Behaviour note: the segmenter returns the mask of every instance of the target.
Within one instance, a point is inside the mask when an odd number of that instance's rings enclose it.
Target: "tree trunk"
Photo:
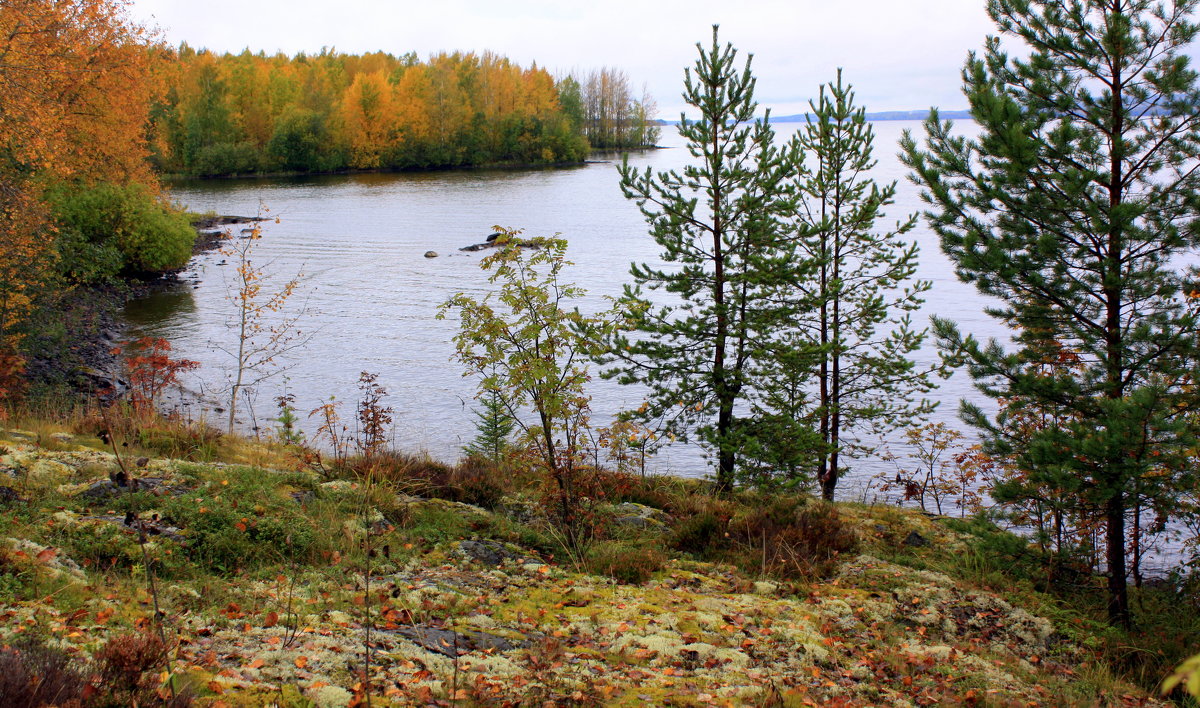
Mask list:
[[[1125,523],[1125,512],[1124,495],[1118,491],[1106,504],[1106,555],[1108,570],[1108,616],[1110,624],[1128,629],[1131,625],[1126,576]]]

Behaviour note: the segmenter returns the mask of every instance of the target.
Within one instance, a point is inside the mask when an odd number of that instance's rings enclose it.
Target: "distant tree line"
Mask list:
[[[546,164],[581,161],[591,147],[631,147],[650,143],[647,125],[653,111],[652,99],[630,100],[626,75],[611,68],[592,73],[582,83],[570,75],[558,81],[538,65],[525,68],[490,52],[438,54],[423,62],[413,53],[397,56],[385,53],[350,55],[325,50],[316,55],[217,54],[183,45],[159,64],[163,90],[152,111],[153,161],[160,172],[206,177],[261,172],[325,172],[352,169],[402,169],[510,164]]]
[[[640,97],[635,97],[627,74],[622,70],[610,67],[604,67],[578,76],[574,74],[565,77],[559,84],[563,108],[580,126],[591,147],[598,149],[638,148],[654,146],[660,136],[660,129],[654,122],[657,111],[657,103],[645,89]]]

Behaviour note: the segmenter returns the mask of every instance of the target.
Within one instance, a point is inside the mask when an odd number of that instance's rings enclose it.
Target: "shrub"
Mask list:
[[[689,517],[680,522],[673,534],[670,543],[671,547],[680,551],[703,557],[713,552],[717,547],[726,545],[725,532],[725,525],[714,513],[704,512],[693,516]]]
[[[128,698],[136,705],[139,697],[151,693],[157,686],[157,672],[166,665],[168,658],[168,647],[159,636],[149,631],[144,631],[138,634],[121,635],[111,638],[94,656],[103,685],[113,698],[119,697]]]
[[[666,556],[656,549],[610,541],[605,541],[592,544],[587,551],[586,562],[591,572],[606,575],[621,583],[630,584],[641,584],[650,578],[653,573],[663,568],[666,562]]]
[[[219,484],[206,485],[181,496],[160,500],[164,514],[176,524],[186,530],[187,557],[191,562],[221,573],[228,573],[282,560],[307,561],[335,539],[328,533],[318,533],[315,520],[306,516],[304,508],[281,490],[279,484],[291,481],[276,474],[247,468],[227,470],[228,477]]]
[[[47,197],[60,230],[59,245],[66,274],[76,281],[93,282],[108,280],[121,273],[156,273],[182,268],[191,256],[195,233],[185,213],[167,205],[142,185],[103,183],[88,185],[62,183],[47,191]]]
[[[44,706],[81,706],[88,691],[86,676],[75,668],[77,660],[58,650],[46,646],[32,639],[26,639],[11,646],[0,647],[0,692],[4,705],[10,708],[40,708]]]
[[[804,497],[782,497],[764,505],[752,506],[731,519],[728,528],[731,543],[737,552],[735,562],[745,570],[787,578],[821,578],[832,572],[840,556],[858,550],[858,540],[853,528],[842,521],[835,506],[827,503],[809,503]]]

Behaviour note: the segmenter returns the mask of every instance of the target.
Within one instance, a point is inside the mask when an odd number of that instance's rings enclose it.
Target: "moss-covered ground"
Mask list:
[[[979,552],[980,531],[971,524],[888,507],[841,505],[831,512],[799,496],[776,510],[775,527],[757,517],[763,548],[754,547],[747,512],[763,499],[680,501],[688,483],[662,479],[594,510],[602,533],[587,551],[567,552],[539,511],[539,492],[503,484],[480,496],[489,508],[467,504],[394,473],[385,479],[330,474],[289,448],[225,441],[181,449],[192,461],[155,455],[162,445],[117,445],[63,428],[9,429],[0,435],[0,533],[0,648],[14,656],[34,645],[66,655],[89,684],[87,701],[173,700],[204,706],[336,706],[371,705],[856,706],[953,705],[1161,705],[1156,697],[1115,674],[1101,656],[1109,630]],[[106,647],[118,639],[150,643],[160,635],[166,649],[130,669],[136,673],[118,693]],[[824,520],[842,540],[829,551],[811,538],[774,533],[798,514]],[[134,481],[123,487],[122,463]]]

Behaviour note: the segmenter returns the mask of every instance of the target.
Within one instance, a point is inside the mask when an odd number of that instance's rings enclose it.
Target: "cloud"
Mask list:
[[[494,51],[526,65],[535,62],[553,71],[615,66],[625,70],[636,87],[645,83],[668,117],[679,114],[683,68],[694,63],[696,42],[709,43],[712,23],[721,24],[721,40],[733,42],[745,55],[753,52],[762,103],[802,106],[821,83],[831,80],[837,67],[845,67],[847,79],[857,87],[860,101],[873,110],[918,108],[933,104],[960,108],[958,72],[968,50],[979,46],[990,27],[981,2],[958,0],[861,0],[833,3],[822,0],[690,0],[583,2],[572,0],[431,0],[414,1],[356,0],[134,0],[131,15],[163,26],[168,40],[221,51],[316,52],[327,46],[349,53],[383,50],[397,55],[414,50],[420,57],[441,51]]]

